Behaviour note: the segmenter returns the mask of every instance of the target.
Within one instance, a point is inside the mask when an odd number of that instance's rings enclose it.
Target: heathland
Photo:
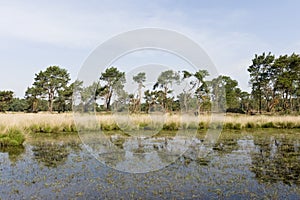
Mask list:
[[[218,128],[226,130],[255,129],[273,128],[282,129],[295,129],[300,128],[300,116],[282,115],[253,115],[231,114],[223,115],[216,117],[212,115],[200,115],[196,116],[192,115],[166,114],[162,115],[139,114],[127,115],[127,116],[105,113],[107,114],[95,114],[94,121],[98,128],[104,131],[130,130],[134,131],[155,130],[164,130],[173,131],[181,129],[193,129],[204,130],[209,128],[214,129]],[[77,133],[76,120],[82,120],[71,113],[56,114],[50,113],[6,113],[4,114],[0,114],[0,146],[11,146],[20,145],[24,142],[26,138],[31,136],[36,133],[47,134],[66,134]],[[124,127],[124,122],[128,123]]]
[[[209,71],[201,68],[197,71],[188,70],[183,67],[181,71],[170,70],[160,71],[154,82],[149,83],[149,74],[142,72],[129,76],[127,72],[111,66],[99,74],[97,79],[87,83],[78,79],[72,82],[68,71],[58,66],[51,66],[35,74],[33,84],[27,88],[23,98],[16,98],[13,91],[0,91],[0,142],[0,146],[13,146],[22,144],[28,136],[34,133],[74,133],[83,128],[111,131],[117,130],[132,131],[155,130],[204,129],[218,129],[281,128],[300,128],[300,67],[300,58],[298,54],[276,56],[271,54],[262,53],[253,57],[252,63],[247,69],[249,73],[249,83],[252,92],[242,91],[239,87],[237,81],[228,76],[222,75],[211,77]],[[89,116],[88,113],[96,113],[91,127],[89,122],[85,123],[87,118],[75,125],[74,118],[72,111],[83,116]],[[214,113],[226,113],[235,113],[224,116]]]

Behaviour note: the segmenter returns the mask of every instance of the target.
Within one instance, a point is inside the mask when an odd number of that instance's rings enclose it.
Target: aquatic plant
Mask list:
[[[7,129],[6,133],[2,134],[0,134],[0,146],[17,146],[22,145],[25,140],[25,137],[22,131],[17,128],[12,128],[14,127]]]

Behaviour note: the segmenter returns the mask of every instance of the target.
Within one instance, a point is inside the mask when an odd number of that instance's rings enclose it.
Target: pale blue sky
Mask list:
[[[116,1],[62,1],[0,1],[0,67],[1,71],[0,90],[15,90],[16,96],[23,97],[26,88],[33,83],[34,74],[51,65],[58,65],[66,69],[71,73],[71,77],[75,79],[82,64],[92,50],[111,37],[122,32],[145,27],[156,27],[174,30],[186,35],[195,41],[206,51],[213,61],[221,74],[229,75],[238,81],[241,88],[249,91],[248,82],[249,78],[247,70],[255,53],[261,53],[265,51],[270,51],[276,55],[296,53],[300,53],[300,31],[299,24],[300,14],[298,10],[300,6],[300,1],[222,1],[187,1],[164,0],[150,1],[146,0]]]

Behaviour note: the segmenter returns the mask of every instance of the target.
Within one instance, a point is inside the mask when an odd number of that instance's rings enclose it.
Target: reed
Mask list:
[[[98,114],[81,121],[81,125],[75,125],[74,121],[74,117],[72,113],[57,114],[43,113],[34,114],[26,113],[7,113],[5,114],[0,114],[0,134],[6,134],[10,131],[16,129],[25,135],[25,136],[32,133],[68,133],[77,132],[78,128],[86,130],[90,128],[91,130],[100,129],[108,131],[121,130],[157,130],[162,129],[167,130],[190,129],[205,129],[210,128],[237,129],[269,128],[284,128],[289,129],[296,128],[300,128],[300,116],[276,116],[258,115],[252,116],[246,115],[230,114],[223,117],[217,117],[209,115],[203,115],[195,116],[191,115],[167,114],[163,115],[159,114],[153,114],[149,115],[143,114],[129,115],[103,114]]]

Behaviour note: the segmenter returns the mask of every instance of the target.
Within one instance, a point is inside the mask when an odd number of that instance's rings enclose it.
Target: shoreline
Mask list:
[[[48,113],[5,113],[0,115],[0,146],[16,146],[20,145],[30,136],[35,133],[48,134],[68,134],[77,133],[78,129],[82,130],[92,130],[115,131],[123,130],[130,131],[160,130],[165,131],[188,130],[198,130],[198,131],[210,129],[237,130],[251,130],[268,129],[300,129],[300,116],[293,116],[289,115],[281,116],[253,115],[229,114],[219,117],[213,117],[213,121],[211,115],[201,115],[197,116],[172,114],[162,115],[154,115],[138,114],[127,116],[125,115],[97,114],[95,120],[91,122],[82,120],[82,124],[75,125],[73,113],[52,114]],[[90,115],[88,115],[88,120],[90,119]]]
[[[216,128],[231,129],[266,128],[276,128],[280,129],[285,128],[287,129],[300,128],[300,116],[288,115],[254,115],[230,114],[232,113],[221,116],[213,116],[208,114],[196,116],[176,114],[164,114],[166,115],[155,114],[149,115],[145,114],[123,115],[101,114],[96,115],[100,127],[105,130],[110,128],[113,130],[120,126],[123,128],[121,123],[125,123],[133,129],[142,130],[149,128],[149,126],[157,124],[163,127],[160,127],[165,130],[174,129],[194,129],[198,127],[198,129]],[[18,128],[35,132],[38,130],[35,129],[41,128],[42,132],[77,132],[73,113],[63,113],[59,114],[43,113],[0,113],[0,133],[10,128]],[[220,125],[223,127],[214,127],[214,124]],[[87,115],[89,121],[92,115]],[[77,123],[81,119],[77,118]],[[83,116],[79,116],[84,120]],[[116,127],[108,127],[110,126],[118,126]],[[95,122],[94,116],[92,117],[94,121]]]

